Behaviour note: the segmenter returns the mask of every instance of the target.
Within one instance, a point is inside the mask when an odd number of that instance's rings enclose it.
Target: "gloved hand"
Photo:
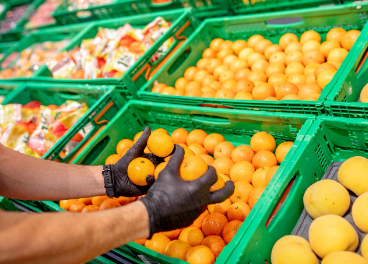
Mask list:
[[[160,158],[153,155],[152,153],[148,154],[144,154],[144,150],[147,144],[147,141],[151,133],[150,127],[146,127],[140,138],[138,140],[126,153],[116,164],[111,166],[111,174],[115,197],[124,196],[129,197],[140,196],[146,194],[148,190],[155,180],[152,174],[147,176],[146,180],[148,184],[147,186],[140,186],[136,185],[131,181],[127,175],[127,169],[130,162],[134,159],[142,156],[152,161],[155,166],[161,162]]]
[[[176,144],[174,153],[164,170],[160,173],[157,180],[149,190],[146,196],[140,199],[146,207],[149,215],[150,237],[156,232],[173,230],[191,225],[196,218],[202,213],[204,208],[209,204],[219,203],[230,197],[234,191],[234,183],[228,180],[223,188],[212,193],[208,190],[217,180],[217,175],[215,169],[210,165],[208,170],[204,175],[197,179],[192,181],[185,181],[179,176],[179,171],[184,155],[184,149]]]

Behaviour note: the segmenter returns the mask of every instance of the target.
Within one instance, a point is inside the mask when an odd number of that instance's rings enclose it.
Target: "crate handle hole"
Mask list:
[[[168,70],[168,74],[171,75],[181,66],[190,55],[192,51],[190,48],[186,48],[179,57],[177,57],[176,61],[172,64]]]
[[[60,97],[61,97],[68,100],[77,100],[81,98],[83,96],[80,94],[75,92],[71,92],[63,91],[64,92],[59,92]]]
[[[229,122],[228,118],[219,117],[211,116],[193,115],[192,116],[192,120],[199,123],[213,125],[213,124],[220,125],[230,125],[230,120]]]
[[[285,18],[280,18],[268,20],[265,22],[268,27],[283,27],[287,26],[287,27],[299,25],[303,25],[304,23],[303,18],[297,17],[287,17]]]

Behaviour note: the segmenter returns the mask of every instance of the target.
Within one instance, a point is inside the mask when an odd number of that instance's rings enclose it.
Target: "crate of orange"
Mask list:
[[[206,20],[155,76],[139,90],[138,94],[142,100],[201,106],[223,107],[246,110],[279,111],[320,115],[324,113],[323,104],[327,95],[343,70],[340,66],[364,25],[368,8],[367,4],[357,5],[353,4],[294,11]],[[287,17],[294,21],[289,24],[276,24],[280,19]],[[344,39],[338,37],[348,31]]]
[[[368,101],[368,87],[365,75],[368,71],[367,54],[368,43],[367,40],[368,32],[362,32],[357,41],[357,45],[354,45],[349,55],[349,61],[344,62],[345,68],[340,77],[328,95],[325,103],[325,107],[329,115],[332,115],[337,117],[356,118],[361,118],[368,119],[368,109],[367,105]]]
[[[160,12],[94,22],[85,32],[79,35],[73,46],[50,62],[48,66],[41,69],[33,79],[43,82],[65,83],[69,84],[116,85],[123,95],[127,98],[137,97],[137,90],[161,67],[192,33],[197,25],[197,21],[193,18],[191,9],[181,9],[165,12]],[[88,52],[88,56],[84,57],[84,52]]]
[[[141,156],[128,165],[128,176],[139,185],[145,185],[145,174],[136,173],[138,169],[157,178],[169,159],[175,143],[184,147],[185,155],[180,171],[181,177],[187,181],[201,176],[207,169],[208,164],[214,166],[218,175],[218,181],[210,188],[214,190],[219,189],[229,180],[235,181],[235,192],[229,199],[219,204],[209,205],[206,211],[188,228],[155,234],[151,240],[137,240],[115,250],[125,254],[129,252],[139,261],[139,255],[164,263],[182,263],[186,260],[192,263],[191,258],[196,257],[195,249],[199,249],[199,259],[208,258],[213,261],[217,258],[224,258],[235,263],[240,256],[232,254],[249,227],[250,223],[266,197],[279,190],[272,187],[276,183],[274,178],[289,177],[288,171],[289,163],[303,138],[315,118],[311,115],[282,114],[278,113],[271,115],[266,112],[243,111],[162,104],[131,100],[78,156],[72,163],[93,165],[102,164],[114,164],[137,140],[145,126],[150,126],[152,130],[151,136],[148,140],[146,152],[151,152],[160,157],[166,157],[164,161],[155,167],[150,161]],[[59,205],[53,202],[39,202],[45,211],[55,211],[63,209],[71,211],[85,211],[100,210],[126,204],[140,197],[130,198],[123,197],[110,199],[106,196],[60,201]],[[177,248],[182,252],[178,255],[173,254]],[[184,253],[188,250],[188,258]]]

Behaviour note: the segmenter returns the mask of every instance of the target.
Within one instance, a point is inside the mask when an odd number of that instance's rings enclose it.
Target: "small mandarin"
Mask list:
[[[293,142],[287,141],[289,142],[284,142],[282,143],[276,148],[275,155],[278,162],[281,163],[284,159],[286,155],[292,146],[293,144]]]
[[[225,141],[218,143],[215,147],[214,152],[213,154],[215,159],[217,159],[221,157],[226,157],[230,158],[231,156],[232,151],[236,148],[234,146],[232,143]]]
[[[224,215],[226,215],[229,208],[230,208],[231,204],[231,203],[230,199],[226,199],[226,200],[220,203],[215,204],[211,204],[207,206],[209,213],[220,213]],[[221,178],[223,180],[220,176],[219,178]]]
[[[268,184],[276,172],[279,167],[280,166],[274,166],[272,167],[268,170],[266,174],[265,179],[266,184]]]
[[[289,45],[292,43],[298,43],[299,41],[298,37],[295,34],[291,33],[285,33],[279,40],[279,44],[282,49],[284,49]]]
[[[244,221],[246,217],[247,217],[251,210],[248,204],[244,202],[240,201],[233,203],[228,210],[227,213],[228,220],[231,221],[235,220]]]
[[[144,246],[150,249],[159,253],[164,254],[165,250],[167,246],[171,241],[169,238],[164,235],[160,233],[154,233],[151,239],[147,239]]]
[[[215,258],[211,250],[207,247],[203,245],[199,245],[191,248],[187,251],[185,260],[191,264],[211,264],[215,263]]]
[[[258,132],[252,136],[250,143],[251,148],[256,152],[258,152],[262,150],[268,150],[271,152],[273,152],[275,150],[276,146],[276,142],[273,136],[266,132]]]
[[[252,176],[251,183],[252,184],[254,188],[261,187],[266,187],[267,185],[267,183],[265,179],[266,177],[267,172],[269,171],[270,167],[260,167],[254,172]]]
[[[187,181],[194,180],[200,177],[208,170],[208,166],[202,158],[198,156],[188,156],[184,158],[182,163],[180,167],[180,175],[182,179]]]
[[[224,227],[222,231],[222,236],[225,242],[228,243],[232,240],[236,233],[239,229],[242,224],[242,222],[238,220],[234,220],[229,222],[224,226]]]
[[[230,158],[226,157],[220,157],[216,159],[215,160],[212,164],[212,165],[215,169],[218,174],[223,174],[227,176],[231,175],[230,174],[230,170],[234,163]]]
[[[172,132],[171,136],[175,144],[180,144],[178,143],[186,144],[187,142],[187,138],[189,134],[189,133],[186,129],[182,128],[178,128]]]
[[[152,175],[150,176],[154,175],[154,172],[155,168],[152,162],[148,159],[139,157],[130,162],[128,166],[127,173],[130,180],[135,184],[140,186],[144,186],[148,184],[146,180],[147,176]]]
[[[207,135],[207,134],[204,130],[200,129],[196,129],[194,130],[190,131],[187,137],[187,141],[186,143],[188,146],[195,143],[199,144],[203,146],[204,141]]]
[[[152,133],[148,139],[147,144],[148,149],[154,154],[159,157],[166,157],[170,155],[174,149],[174,142],[172,138],[173,137],[171,137],[165,133],[158,132],[156,133]]]
[[[235,187],[234,192],[230,197],[230,200],[234,203],[240,201],[245,202],[243,203],[248,203],[249,198],[250,194],[253,189],[253,186],[247,181],[241,181],[241,180],[234,183]]]
[[[208,135],[207,135],[204,140],[203,145],[204,147],[207,151],[209,153],[212,155],[214,154],[215,148],[218,144],[225,141],[225,139],[221,134],[217,133],[213,133]]]
[[[246,181],[250,183],[251,181],[252,176],[255,171],[255,169],[252,163],[248,161],[239,161],[232,166],[230,170],[230,177],[233,182],[242,181]]]

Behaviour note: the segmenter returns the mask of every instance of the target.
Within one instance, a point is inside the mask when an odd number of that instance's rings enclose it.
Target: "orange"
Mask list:
[[[216,92],[214,91],[205,91],[207,92],[203,92],[201,97],[206,98],[215,98],[215,96]]]
[[[222,61],[216,58],[214,58],[209,60],[207,65],[206,67],[207,73],[208,71],[211,75],[214,71],[218,66],[222,65]]]
[[[284,159],[286,155],[292,146],[293,144],[293,142],[287,141],[282,143],[276,148],[275,155],[278,162],[281,163]]]
[[[244,40],[238,40],[234,42],[233,43],[231,47],[234,53],[237,55],[241,52],[240,51],[248,46],[246,41]]]
[[[321,46],[320,42],[319,42],[315,40],[310,40],[306,41],[303,45],[302,43],[302,52],[305,53],[312,50],[320,50],[320,46]]]
[[[112,208],[119,207],[121,206],[119,202],[117,200],[109,198],[109,199],[104,200],[101,204],[100,206],[100,210],[104,210]]]
[[[216,90],[210,87],[204,87],[200,90],[204,93],[215,93],[216,91]],[[203,97],[203,94],[202,95]]]
[[[186,254],[187,252],[191,247],[187,242],[179,240],[176,240],[169,242],[165,249],[164,253],[165,255],[173,258],[177,258],[183,260],[185,260]]]
[[[92,197],[87,197],[85,198],[79,198],[78,200],[82,202],[86,205],[92,205]]]
[[[71,205],[72,204],[78,201],[77,199],[70,199],[66,200],[61,200],[59,201],[59,205],[62,209],[66,210],[70,210],[69,209]]]
[[[133,141],[129,139],[124,139],[120,141],[119,141],[116,147],[116,151],[121,157],[125,151],[126,152],[129,149],[134,145]]]
[[[265,188],[263,187],[259,187],[252,189],[252,190],[249,196],[249,203],[248,203],[251,209],[252,208],[253,208],[256,203],[262,194]]]
[[[140,245],[144,246],[146,241],[148,240],[144,238],[145,239],[140,239],[134,240],[134,242]]]
[[[218,90],[215,94],[215,98],[224,99],[233,99],[235,95],[235,94],[232,90],[226,89],[222,89]]]
[[[264,37],[260,35],[254,35],[250,37],[247,42],[248,46],[252,48],[256,48],[255,47],[258,43],[264,39]]]
[[[215,148],[218,144],[225,141],[225,138],[220,134],[216,133],[212,133],[212,134],[207,135],[204,140],[203,145],[207,152],[211,154],[211,155],[214,154]]]
[[[267,48],[273,45],[271,41],[266,39],[264,39],[262,40],[255,45],[254,50],[259,53],[264,54]]]
[[[337,68],[333,64],[326,62],[327,63],[322,63],[321,65],[317,67],[314,73],[315,78],[317,78],[319,74],[323,71],[327,69],[332,69],[337,70]]]
[[[204,87],[208,86],[214,81],[216,81],[215,77],[212,75],[209,74],[205,76],[202,82],[202,87]]]
[[[242,222],[238,220],[233,220],[226,224],[222,232],[222,234],[223,238],[226,243],[230,243],[230,242],[233,238],[238,230],[242,224]]]
[[[233,182],[242,181],[252,182],[251,181],[252,176],[255,171],[253,164],[248,161],[239,161],[232,166],[230,170],[230,177]]]
[[[330,52],[334,49],[339,48],[341,47],[339,42],[335,40],[328,40],[324,42],[323,42],[320,47],[320,50],[326,58],[327,58]]]
[[[176,239],[179,235],[182,230],[183,229],[177,229],[170,231],[165,231],[160,233],[166,236],[170,239],[173,240],[171,239]]]
[[[248,204],[241,201],[240,201],[232,204],[227,212],[227,217],[229,221],[238,220],[243,222],[248,215],[251,209],[250,208]]]
[[[263,100],[267,101],[280,101],[275,97],[268,97]]]
[[[279,40],[279,44],[282,49],[284,49],[289,45],[292,43],[297,42],[299,42],[299,40],[297,36],[295,34],[291,33],[285,33]]]
[[[242,69],[246,69],[248,66],[247,62],[243,60],[237,59],[233,61],[230,65],[230,70],[234,72],[236,72]]]
[[[304,101],[317,101],[319,99],[320,95],[319,93],[315,93],[311,94],[303,98]]]
[[[168,131],[166,129],[162,128],[157,128],[159,129],[155,129],[154,132],[153,130],[151,134],[155,133],[159,133],[157,132],[162,133],[169,135]]]
[[[184,78],[185,78],[189,81],[193,81],[195,75],[197,71],[197,68],[193,66],[190,66],[192,67],[187,68],[184,73]]]
[[[199,144],[203,146],[204,140],[206,138],[207,134],[206,132],[200,129],[195,129],[190,132],[187,137],[187,142],[186,142],[188,146],[195,143]]]
[[[284,50],[285,54],[289,54],[290,52],[297,51],[301,51],[302,49],[302,44],[299,42],[293,42],[289,44],[288,44]]]
[[[224,179],[225,183],[228,181],[232,180],[227,176],[223,174],[218,174],[218,177],[220,177]]]
[[[299,88],[298,96],[303,99],[308,96],[312,94],[316,93],[320,94],[321,92],[321,88],[316,84],[305,84],[300,90]]]
[[[217,79],[219,79],[219,78],[223,72],[227,71],[229,70],[229,66],[225,65],[220,65],[216,67],[213,72],[213,76]]]
[[[301,36],[300,39],[300,43],[303,44],[308,41],[310,40],[314,40],[320,43],[321,41],[321,37],[318,32],[311,30],[307,30],[309,31],[305,31]]]
[[[318,50],[311,50],[313,51],[309,51],[305,53],[304,52],[303,59],[303,63],[305,66],[311,63],[321,63],[325,62],[325,58],[322,52]]]
[[[306,80],[306,76],[303,74],[291,74],[288,78],[287,82],[293,83],[293,84],[297,85],[297,87],[304,85]]]
[[[314,74],[315,73],[306,75],[305,82],[305,84],[315,84],[317,83],[316,78],[314,75]]]
[[[234,79],[237,81],[244,80],[242,79],[247,79],[247,78],[251,72],[250,69],[245,68],[245,69],[238,70],[235,74]]]
[[[261,150],[256,153],[253,158],[252,161],[253,164],[256,169],[263,167],[271,167],[277,165],[277,160],[275,156],[271,151],[267,150]]]
[[[163,89],[161,93],[163,95],[175,95],[176,92],[175,88],[171,87],[167,87]]]
[[[336,70],[332,69],[326,69],[319,74],[317,78],[317,83],[322,89],[331,81],[334,76],[336,72]]]
[[[275,96],[275,90],[272,84],[266,83],[264,84],[257,85],[253,88],[252,93],[252,95],[255,101],[256,100],[263,100],[268,97]]]
[[[125,197],[121,196],[119,197],[114,197],[113,199],[119,202],[122,206],[130,203],[134,201],[135,201],[136,198],[134,197]]]
[[[96,206],[100,206],[104,200],[105,201],[107,199],[108,199],[110,198],[106,195],[102,196],[96,196],[92,197],[92,204]]]
[[[199,83],[200,85],[204,79],[208,74],[209,76],[209,74],[206,70],[200,69],[202,70],[198,70],[195,75],[194,77],[194,81]]]
[[[164,235],[160,233],[154,233],[151,239],[146,240],[145,244],[145,248],[146,247],[159,253],[164,254],[165,250],[167,246],[171,241],[169,238]]]
[[[166,166],[168,162],[165,162],[161,163],[158,165],[157,166],[155,169],[153,176],[154,176],[155,180],[157,180],[159,174]]]
[[[277,53],[272,54],[269,60],[270,63],[280,63],[285,64],[286,62],[286,54],[283,52],[275,52]]]
[[[133,141],[134,143],[137,142],[141,135],[142,135],[143,131],[142,131],[140,132],[139,132],[134,136]]]
[[[286,82],[288,77],[284,74],[278,73],[274,73],[276,74],[273,74],[269,77],[268,82],[270,84],[274,85],[276,91],[276,86]]]
[[[292,62],[286,67],[285,71],[285,75],[288,76],[292,75],[293,74],[303,74],[304,72],[304,68],[303,64],[302,64],[298,62]]]
[[[241,92],[237,93],[234,97],[235,100],[254,100],[254,99],[251,93],[247,92]]]
[[[227,70],[223,72],[222,72],[219,77],[219,81],[222,83],[223,83],[228,80],[233,79],[234,79],[235,74],[231,70]]]
[[[255,52],[253,48],[247,47],[243,49],[242,49],[238,55],[239,59],[244,61],[247,62],[250,55]]]
[[[204,238],[204,236],[201,230],[197,227],[186,227],[188,228],[184,228],[181,232],[178,239],[182,241],[186,242],[191,246],[195,246],[200,245],[200,244]]]
[[[200,177],[208,170],[208,166],[207,165],[201,157],[197,156],[188,156],[186,157],[185,157],[180,167],[180,175],[182,179],[187,181],[194,180]]]
[[[328,56],[327,59],[328,62],[333,61],[337,61],[342,62],[344,60],[348,53],[348,50],[347,50],[343,48],[336,48],[331,51]]]
[[[233,42],[229,40],[225,40],[220,46],[220,49],[232,49],[232,46]]]
[[[252,176],[252,184],[254,188],[259,187],[266,187],[267,185],[265,178],[268,171],[269,171],[270,167],[261,167],[256,170]]]
[[[254,152],[252,148],[246,145],[239,145],[232,151],[231,155],[231,159],[236,163],[242,161],[247,161],[251,162],[252,159],[254,155]]]
[[[216,57],[218,57],[216,58],[222,61],[228,56],[231,55],[233,55],[233,53],[231,49],[223,49],[218,52]]]
[[[82,213],[87,212],[91,212],[100,210],[101,209],[97,206],[93,205],[86,205],[88,206],[84,207],[82,211],[81,211]]]
[[[152,92],[157,93],[161,93],[163,89],[167,87],[167,85],[162,83],[158,83],[160,84],[156,84],[152,89]]]
[[[196,220],[195,219],[193,223],[194,224],[190,225],[196,227],[200,229],[202,228],[202,224],[204,220],[209,214],[208,210],[206,209]]]
[[[115,164],[120,160],[121,156],[118,154],[113,154],[109,156],[108,156],[106,160],[105,161],[105,165],[114,164]]]
[[[262,150],[268,150],[272,152],[273,152],[276,146],[276,142],[273,136],[266,132],[257,132],[257,133],[253,135],[250,141],[250,145],[252,149],[256,152],[258,152]]]
[[[232,151],[236,148],[234,146],[232,143],[225,141],[219,143],[215,146],[213,154],[215,159],[217,159],[221,157],[226,157],[230,158],[231,156]]]
[[[251,93],[254,87],[254,83],[252,81],[244,79],[240,79],[233,87],[233,88],[234,93],[245,92],[249,92]]]
[[[279,167],[280,166],[274,166],[270,168],[267,172],[265,177],[265,181],[266,185],[268,184],[276,172]]]
[[[234,192],[230,197],[230,200],[234,203],[240,201],[247,203],[249,199],[249,196],[253,188],[253,186],[247,181],[238,181],[234,183],[235,187]]]
[[[253,53],[249,55],[247,62],[250,67],[251,67],[256,61],[264,59],[262,60],[265,60],[266,59],[264,55],[260,53],[256,52],[253,52]]]
[[[219,174],[223,174],[227,176],[231,175],[230,174],[230,170],[234,163],[230,158],[226,157],[222,157],[215,159],[215,160],[212,164],[212,165],[215,169],[218,175]]]
[[[152,133],[148,139],[147,144],[148,149],[155,155],[159,157],[165,157],[169,156],[172,152],[174,148],[174,142],[172,138],[168,135],[164,133],[158,133]]]
[[[219,51],[221,46],[222,43],[223,45],[224,40],[220,38],[217,38],[213,39],[210,43],[210,48],[215,51]]]
[[[259,60],[253,63],[252,67],[251,68],[252,71],[258,71],[266,73],[267,67],[269,66],[269,62],[267,60],[263,59],[262,59],[260,60]]]
[[[264,53],[267,60],[271,57],[271,55],[277,52],[281,52],[282,50],[282,48],[278,45],[277,44],[273,44],[273,45],[267,47]]]
[[[189,249],[186,254],[186,258],[185,260],[191,264],[211,264],[215,263],[215,258],[211,250],[207,247],[203,245],[199,245]]]
[[[232,91],[233,87],[234,85],[235,87],[236,81],[233,79],[228,79],[230,80],[225,80],[227,81],[223,82],[221,89],[227,89]]]
[[[202,229],[203,233],[205,236],[214,235],[221,235],[222,230],[228,221],[225,215],[218,213],[211,213],[205,218],[202,225]]]
[[[201,245],[207,246],[212,252],[214,255],[216,259],[222,251],[223,249],[226,245],[225,241],[222,238],[222,237],[215,235],[212,235],[208,236],[202,240]]]
[[[192,97],[201,97],[203,94],[201,90],[199,89],[192,89],[188,91],[185,94],[185,96]]]
[[[304,75],[308,76],[310,74],[314,74],[315,70],[321,65],[318,63],[311,63],[307,65],[306,65],[304,69]]]
[[[201,70],[205,70],[208,62],[210,60],[207,58],[203,58],[199,60],[198,61],[196,64],[197,69]]]
[[[303,100],[297,95],[293,94],[289,94],[287,95],[280,100]]]
[[[83,202],[79,201],[75,201],[71,203],[69,209],[70,212],[81,212],[86,206]]]
[[[271,63],[273,64],[269,64],[266,70],[266,75],[268,78],[274,74],[279,73],[283,74],[284,72],[285,74],[285,65],[281,63]]]
[[[188,83],[185,88],[185,91],[189,91],[193,89],[200,89],[201,87],[201,86],[200,82],[195,81],[192,81],[188,82]]]
[[[286,65],[290,65],[288,64],[295,62],[301,63],[303,59],[303,53],[300,51],[291,51],[293,52],[289,52],[286,56],[285,61]]]
[[[226,215],[227,212],[231,205],[231,203],[230,199],[226,199],[226,200],[220,203],[215,204],[211,204],[207,206],[209,213],[220,213],[224,215]]]
[[[223,64],[229,66],[229,68],[231,64],[237,60],[238,60],[238,57],[234,55],[228,55],[228,56],[224,58],[223,63]]]
[[[130,162],[128,166],[127,173],[130,180],[135,184],[141,186],[147,185],[146,177],[150,175],[154,175],[154,172],[155,168],[152,162],[148,159],[139,157]]]
[[[289,94],[295,94],[297,95],[299,91],[298,87],[294,84],[289,82],[286,82],[286,83],[279,85],[277,92],[276,91],[276,96],[278,100],[280,100],[285,96]]]
[[[200,155],[206,155],[207,153],[206,149],[203,146],[196,143],[189,145],[188,148],[193,151],[195,155],[199,156]]]
[[[188,135],[189,133],[186,129],[182,128],[178,128],[172,132],[171,136],[175,144],[177,144],[181,143],[186,144]]]
[[[225,186],[225,181],[222,177],[218,177],[217,181],[210,187],[209,191],[212,192],[216,191],[220,189]]]
[[[338,27],[334,28],[333,28],[327,33],[326,38],[328,40],[334,40],[339,42],[339,44],[342,40],[343,35],[345,35],[346,31],[345,29]]]
[[[213,161],[214,163],[214,158],[212,156],[208,155],[200,155],[201,158],[205,161],[207,165],[212,165]]]
[[[341,44],[344,49],[350,50],[355,42],[359,36],[360,35],[360,31],[358,30],[350,30],[347,32],[342,37]]]

